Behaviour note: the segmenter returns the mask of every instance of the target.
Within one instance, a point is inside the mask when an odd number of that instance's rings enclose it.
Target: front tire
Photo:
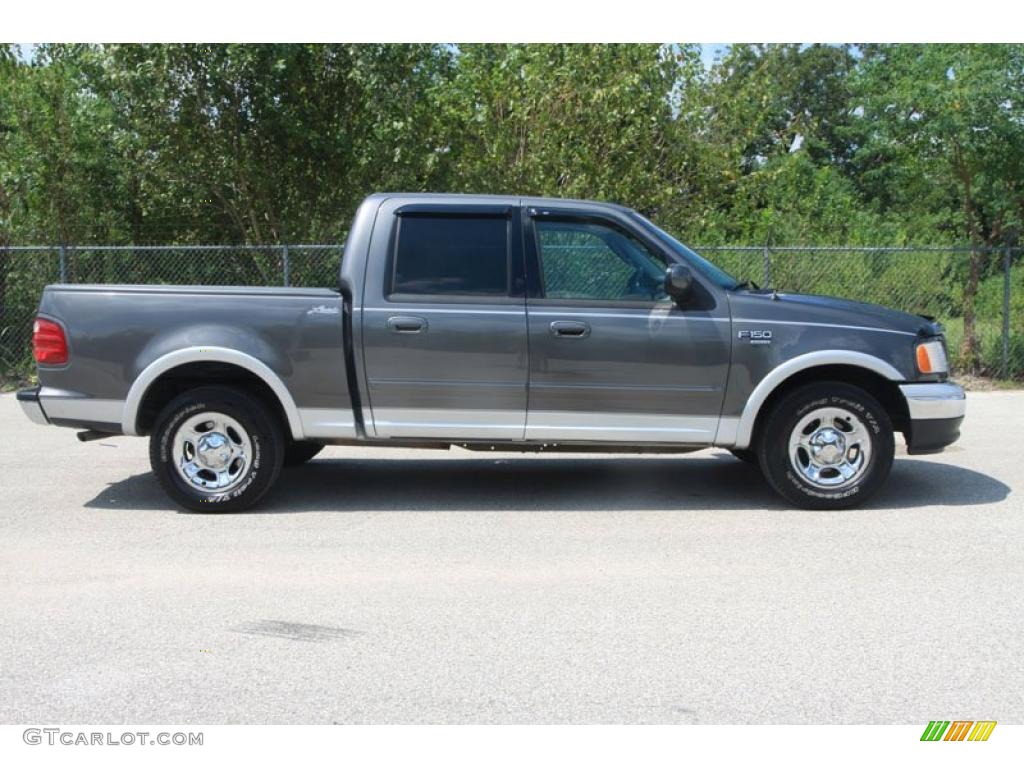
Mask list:
[[[864,502],[882,486],[891,469],[895,449],[892,423],[886,411],[876,399],[860,388],[839,382],[816,382],[802,386],[785,396],[776,404],[759,430],[757,451],[764,476],[773,489],[794,505],[806,509],[835,510],[849,508]]]
[[[196,512],[237,512],[254,506],[270,489],[281,471],[285,441],[279,421],[263,402],[240,390],[227,387],[200,387],[181,394],[168,403],[157,418],[150,442],[150,462],[155,475],[166,492],[180,506]]]

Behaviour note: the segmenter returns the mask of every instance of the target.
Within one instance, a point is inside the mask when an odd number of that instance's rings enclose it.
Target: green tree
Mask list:
[[[120,121],[119,142],[132,150],[129,163],[138,170],[134,187],[141,189],[150,231],[161,234],[161,222],[172,221],[189,240],[244,242],[263,244],[303,240],[331,241],[343,238],[346,218],[367,189],[427,187],[438,164],[433,140],[436,118],[421,95],[430,90],[447,65],[449,55],[439,46],[281,45],[200,45],[106,46],[104,66],[95,74],[104,95],[117,105]]]
[[[451,82],[443,82],[437,95],[449,133],[446,150],[452,158],[449,187],[461,191],[583,196],[630,203],[638,208],[672,215],[684,205],[691,188],[686,159],[681,152],[674,111],[683,92],[694,82],[700,67],[696,49],[683,46],[625,45],[460,45]]]
[[[979,285],[989,265],[988,249],[1002,244],[1019,232],[1024,206],[1024,45],[945,45],[865,45],[858,86],[864,134],[857,165],[876,192],[892,204],[904,202],[911,208],[925,207],[943,229],[969,242],[973,248],[964,282],[962,311],[964,328],[960,359],[967,368],[977,368],[979,351],[975,303]]]
[[[40,46],[31,65],[9,55],[1,65],[6,84],[2,110],[4,130],[0,153],[0,177],[10,212],[8,227],[24,242],[77,243],[93,241],[119,242],[123,237],[115,202],[121,199],[116,157],[109,151],[105,133],[111,119],[109,104],[92,96],[77,60],[86,48],[82,46]]]
[[[850,119],[850,75],[857,64],[850,45],[732,45],[727,54],[712,70],[706,97],[711,117],[709,128],[713,141],[729,148],[742,171],[751,172],[770,160],[801,146],[816,165],[840,165],[848,159],[852,151],[846,134]]]

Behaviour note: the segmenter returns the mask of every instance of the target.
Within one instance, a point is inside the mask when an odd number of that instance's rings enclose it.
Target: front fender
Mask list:
[[[772,393],[789,378],[802,371],[817,367],[832,365],[843,365],[859,367],[872,372],[894,382],[904,381],[904,375],[892,365],[884,360],[865,353],[847,350],[821,350],[803,354],[785,361],[773,369],[760,380],[747,399],[741,414],[738,418],[723,417],[720,421],[715,443],[720,446],[741,449],[749,448],[756,421],[762,407]]]

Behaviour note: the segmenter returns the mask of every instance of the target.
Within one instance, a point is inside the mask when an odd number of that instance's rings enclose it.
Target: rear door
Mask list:
[[[380,209],[371,245],[362,316],[364,358],[372,421],[370,433],[381,438],[419,438],[523,440],[525,427],[528,367],[522,235],[519,205],[486,204],[388,203]]]
[[[529,282],[528,318],[530,347],[530,400],[526,434],[528,440],[601,442],[707,444],[715,439],[729,363],[729,315],[725,300],[716,300],[714,292],[698,282],[698,300],[683,310],[663,293],[664,275],[671,258],[658,244],[610,213],[606,216],[572,209],[527,207],[525,228]]]

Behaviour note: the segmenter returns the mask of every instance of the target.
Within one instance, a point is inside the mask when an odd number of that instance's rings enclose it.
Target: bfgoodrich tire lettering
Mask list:
[[[782,398],[768,415],[758,434],[758,453],[762,472],[773,489],[794,505],[809,509],[844,509],[863,503],[884,483],[890,471],[894,455],[893,428],[888,414],[875,398],[860,388],[839,382],[817,382],[802,386]]]
[[[232,512],[247,509],[259,501],[270,489],[280,473],[284,450],[284,437],[278,420],[261,401],[241,391],[226,387],[202,387],[179,395],[164,408],[157,418],[150,442],[150,464],[162,487],[175,502],[189,510],[201,512]],[[215,459],[222,458],[223,469],[219,472],[216,464],[207,464],[206,454],[196,455],[208,451]],[[203,445],[183,434],[207,440]]]

